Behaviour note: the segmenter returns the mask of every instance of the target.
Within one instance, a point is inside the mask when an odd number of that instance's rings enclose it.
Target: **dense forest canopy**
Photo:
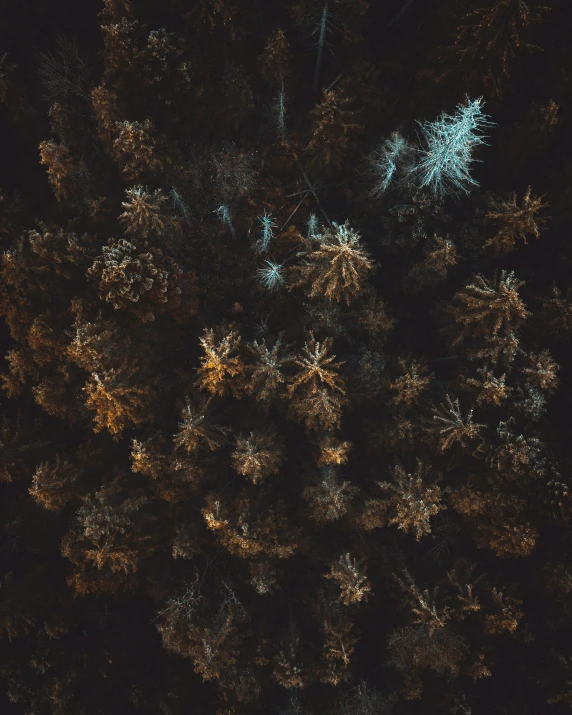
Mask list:
[[[3,9],[0,31],[0,342],[0,711],[9,715],[182,714],[370,715],[564,713],[572,708],[572,447],[570,442],[572,302],[571,56],[566,0],[439,0],[432,3],[390,0],[240,0],[99,0],[34,3],[29,0]]]

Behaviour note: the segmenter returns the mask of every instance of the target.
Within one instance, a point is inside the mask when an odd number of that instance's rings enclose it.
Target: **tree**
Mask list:
[[[544,392],[553,393],[557,388],[559,383],[558,372],[561,368],[554,360],[550,354],[550,350],[544,349],[539,353],[531,352],[526,355],[526,362],[521,371],[525,378],[526,383],[531,387]]]
[[[353,121],[356,111],[349,108],[353,99],[345,95],[343,89],[338,89],[322,91],[322,100],[312,111],[313,121],[312,136],[306,148],[306,152],[310,155],[314,164],[326,167],[338,167],[348,152],[351,137],[362,128]]]
[[[395,580],[405,595],[407,604],[411,612],[416,617],[412,622],[426,627],[430,636],[432,636],[436,630],[443,628],[452,618],[451,608],[446,605],[438,605],[437,598],[439,588],[435,587],[430,594],[429,589],[420,590],[410,572],[404,567],[402,575],[394,575]]]
[[[399,627],[391,632],[388,639],[389,658],[387,662],[395,667],[404,674],[405,678],[403,693],[407,700],[420,699],[423,685],[421,676],[424,670],[433,670],[439,675],[446,675],[450,679],[457,679],[461,673],[462,662],[468,652],[469,647],[464,638],[449,627],[438,628],[432,635],[423,625]]]
[[[32,480],[32,485],[28,491],[34,500],[48,510],[57,511],[73,499],[74,493],[72,485],[79,476],[77,467],[58,454],[54,463],[44,462],[38,466]]]
[[[178,217],[166,215],[165,208],[168,198],[161,189],[156,189],[152,194],[140,184],[126,190],[127,200],[121,203],[125,210],[119,217],[119,222],[123,225],[126,234],[132,234],[143,239],[153,236],[160,236],[166,232],[177,233],[182,228],[182,222]]]
[[[167,649],[192,660],[195,671],[201,675],[204,681],[216,679],[226,679],[236,672],[236,664],[247,629],[248,618],[243,607],[232,588],[224,582],[214,598],[208,599],[201,593],[201,583],[197,573],[194,579],[183,593],[169,599],[165,605],[158,613],[157,628]]]
[[[202,512],[207,527],[216,534],[219,541],[230,553],[244,559],[256,558],[263,555],[284,559],[293,555],[298,547],[296,530],[291,527],[284,513],[284,505],[280,500],[275,506],[267,506],[263,512],[259,506],[264,503],[261,495],[254,503],[243,491],[236,499],[229,503],[225,503],[213,493],[207,494]]]
[[[283,331],[274,342],[274,346],[269,347],[264,339],[259,343],[256,339],[251,343],[247,343],[247,347],[254,359],[254,363],[248,366],[248,371],[250,375],[248,390],[257,402],[267,404],[273,395],[279,395],[281,387],[286,384],[287,379],[283,371],[284,367],[292,363],[293,359],[291,355],[283,353],[282,341],[284,334]]]
[[[269,290],[274,291],[279,290],[281,286],[285,285],[286,281],[283,272],[283,264],[279,264],[273,261],[265,260],[266,267],[258,269],[256,273],[258,279],[263,287]]]
[[[334,230],[327,229],[321,234],[313,236],[314,247],[303,263],[292,270],[294,281],[290,284],[289,289],[300,286],[307,287],[309,298],[324,298],[328,301],[343,302],[349,305],[351,301],[363,291],[366,277],[374,271],[374,264],[359,242],[360,235],[350,227],[347,220],[343,225],[334,224]]]
[[[287,386],[288,395],[292,401],[292,410],[295,417],[299,420],[304,419],[307,429],[316,429],[320,427],[327,429],[339,426],[341,417],[342,397],[345,393],[345,382],[338,374],[336,369],[344,363],[334,362],[335,356],[329,354],[333,342],[331,338],[327,338],[323,341],[317,341],[311,332],[309,338],[303,348],[303,355],[294,358],[294,363],[299,369],[296,375],[292,377]]]
[[[469,388],[478,388],[478,393],[476,397],[476,405],[493,405],[500,406],[503,401],[507,399],[508,395],[512,392],[513,388],[505,384],[506,373],[499,377],[495,377],[492,370],[482,367],[477,369],[478,378],[471,377],[466,379],[465,383]]]
[[[345,553],[340,556],[337,562],[331,564],[330,570],[330,574],[324,574],[325,578],[336,580],[340,588],[339,601],[347,606],[363,601],[367,601],[372,590],[371,584],[366,576],[365,559],[361,558],[359,561],[355,558],[351,558],[349,553]]]
[[[320,467],[331,465],[340,465],[348,462],[348,454],[352,446],[352,442],[346,441],[342,442],[330,434],[326,434],[319,444],[320,454],[316,464]]]
[[[55,195],[58,201],[69,199],[76,189],[83,178],[86,179],[86,170],[85,165],[83,166],[74,164],[69,148],[63,145],[56,144],[53,140],[41,142],[39,146],[41,160],[40,163],[47,166],[48,179],[54,190]]]
[[[284,29],[279,27],[271,33],[266,43],[264,51],[259,58],[260,73],[265,80],[270,83],[279,85],[283,83],[288,69],[289,61],[289,52],[290,46]]]
[[[414,265],[405,278],[408,291],[412,293],[417,293],[427,287],[432,287],[447,277],[451,267],[457,265],[458,259],[455,244],[450,240],[434,235],[433,244],[426,252],[423,262]]]
[[[154,124],[149,118],[143,122],[133,121],[119,121],[115,123],[114,130],[116,137],[113,141],[112,146],[113,157],[120,166],[123,173],[128,181],[137,181],[148,175],[153,175],[164,168],[164,159],[160,158],[160,152],[159,143],[156,138]]]
[[[205,353],[201,360],[201,367],[197,369],[198,378],[196,382],[200,389],[206,390],[213,395],[223,396],[229,389],[236,398],[242,394],[242,382],[245,368],[240,356],[240,350],[242,346],[241,338],[237,330],[231,326],[220,326],[215,330],[207,327],[199,341]]]
[[[136,376],[141,377],[141,371],[137,370],[132,361],[126,360],[119,369],[93,371],[83,390],[86,394],[86,406],[95,413],[94,419],[95,423],[94,432],[98,432],[105,428],[117,440],[129,425],[142,423],[152,418],[148,407],[153,394],[152,388],[143,382],[137,385]]]
[[[527,26],[544,21],[542,15],[552,8],[538,5],[531,7],[522,0],[495,0],[486,6],[472,9],[461,16],[455,39],[452,45],[438,47],[436,51],[437,64],[443,66],[443,71],[440,75],[435,68],[420,73],[420,78],[428,75],[439,82],[454,74],[461,78],[464,84],[468,83],[476,89],[483,86],[493,98],[501,99],[504,94],[507,82],[511,74],[511,66],[520,50],[531,52],[542,48],[524,39],[523,32]]]
[[[303,645],[300,632],[290,610],[289,626],[283,632],[275,655],[273,659],[273,678],[283,687],[287,689],[302,689],[311,681],[312,673]]]
[[[518,349],[517,329],[530,314],[518,294],[518,290],[525,282],[516,278],[513,271],[509,272],[502,270],[500,276],[496,272],[492,281],[480,274],[454,297],[454,303],[444,307],[445,312],[452,316],[456,324],[455,329],[456,334],[451,343],[453,347],[470,340],[473,346],[469,353],[469,359],[489,358],[495,364],[501,356],[509,365],[513,360]]]
[[[399,464],[394,467],[394,482],[378,482],[378,486],[383,490],[391,492],[391,511],[389,515],[388,525],[398,524],[398,528],[408,532],[414,529],[417,542],[423,535],[431,533],[430,518],[446,508],[441,502],[441,489],[432,482],[431,486],[427,484],[430,467],[417,460],[417,467],[414,474],[407,474]]]
[[[207,447],[210,451],[214,451],[223,445],[226,440],[227,429],[218,425],[212,424],[209,420],[207,414],[211,397],[197,406],[190,396],[187,396],[181,412],[181,421],[177,432],[172,441],[176,448],[183,449],[189,454],[195,452],[202,446]]]
[[[333,686],[337,686],[348,679],[351,675],[350,668],[352,656],[359,641],[359,633],[355,628],[351,618],[348,613],[340,613],[338,609],[330,608],[330,612],[322,622],[322,629],[325,635],[323,647],[322,659],[325,663],[325,668],[320,680]]]
[[[530,185],[522,200],[522,208],[517,205],[516,196],[514,192],[507,202],[493,199],[490,202],[490,209],[485,217],[500,224],[500,229],[497,234],[486,241],[485,246],[491,246],[495,254],[505,254],[513,251],[517,240],[522,240],[526,245],[527,241],[527,235],[531,234],[538,238],[548,219],[547,217],[536,217],[537,213],[548,205],[541,200],[545,197],[532,196]]]
[[[395,694],[385,697],[375,688],[370,687],[362,677],[359,683],[346,692],[342,701],[339,705],[339,709],[335,715],[389,715],[393,712],[398,698]]]
[[[473,423],[473,408],[463,417],[458,398],[453,401],[447,393],[445,403],[441,403],[439,407],[433,407],[432,421],[427,421],[425,427],[426,431],[434,435],[439,434],[439,450],[441,454],[451,448],[454,443],[459,443],[462,447],[466,447],[468,443],[480,437],[485,425]]]
[[[389,383],[389,389],[394,393],[391,400],[391,404],[398,405],[403,404],[408,408],[419,402],[420,397],[427,388],[434,376],[433,374],[427,374],[428,370],[425,364],[415,360],[407,360],[403,358],[398,358],[398,365],[402,374],[393,381]]]
[[[278,473],[282,460],[282,452],[276,441],[276,436],[268,432],[264,433],[251,432],[248,436],[241,436],[237,437],[235,450],[232,455],[233,466],[239,474],[247,477],[255,484],[266,477]]]
[[[359,492],[359,488],[351,484],[348,480],[341,481],[333,467],[323,467],[315,485],[306,487],[303,492],[303,497],[308,503],[311,517],[321,524],[339,519],[347,513],[352,499]]]
[[[107,245],[102,248],[103,256],[97,257],[87,273],[88,277],[98,283],[100,299],[112,304],[115,310],[127,309],[133,312],[144,322],[155,320],[155,312],[162,312],[165,308],[174,309],[179,308],[183,292],[179,284],[183,272],[172,258],[163,256],[161,248],[148,247],[147,241],[140,243],[110,238]]]
[[[375,183],[371,191],[373,197],[379,198],[387,191],[392,184],[402,185],[411,170],[414,159],[414,147],[396,130],[368,155],[368,166],[370,174]]]
[[[489,118],[482,111],[483,102],[481,97],[472,101],[467,97],[464,104],[458,105],[454,115],[442,114],[436,121],[420,124],[425,145],[416,150],[417,158],[409,173],[410,180],[419,187],[429,187],[435,195],[455,194],[461,191],[469,194],[469,187],[479,185],[469,174],[470,165],[473,160],[473,150],[478,146],[484,144],[482,130],[491,125]]]
[[[121,587],[132,585],[141,561],[155,550],[151,534],[147,533],[149,525],[156,517],[147,512],[148,498],[137,490],[129,492],[118,476],[111,482],[104,485],[98,490],[85,496],[82,505],[76,515],[75,523],[62,541],[61,553],[74,564],[75,569],[68,581],[78,595],[101,591],[115,591]]]
[[[568,287],[564,293],[556,284],[554,284],[549,295],[544,297],[541,317],[542,323],[551,334],[555,334],[562,339],[568,339],[572,332],[572,288]]]

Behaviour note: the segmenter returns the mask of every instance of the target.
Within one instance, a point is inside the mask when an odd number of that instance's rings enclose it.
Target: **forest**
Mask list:
[[[17,715],[560,715],[572,711],[572,280],[572,58],[568,0],[186,0],[23,0],[0,11],[0,714]]]

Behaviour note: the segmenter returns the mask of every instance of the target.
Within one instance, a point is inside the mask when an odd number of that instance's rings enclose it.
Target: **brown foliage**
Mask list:
[[[70,151],[67,147],[57,144],[53,141],[43,141],[39,146],[41,160],[40,163],[47,166],[48,179],[53,187],[56,198],[60,201],[69,198],[73,191],[76,176],[79,170],[74,166]]]
[[[288,68],[289,58],[289,43],[287,39],[283,28],[277,28],[270,36],[266,44],[264,52],[259,57],[260,72],[263,78],[268,82],[272,84],[279,83],[284,80]]]
[[[348,481],[341,481],[332,466],[322,468],[320,477],[316,479],[316,485],[304,488],[303,497],[308,504],[311,517],[321,524],[342,518],[348,511],[352,498],[359,493],[359,488],[353,485]]]
[[[422,72],[420,76],[429,76],[439,82],[454,74],[475,89],[484,87],[491,96],[500,99],[504,94],[507,82],[511,74],[511,68],[519,52],[523,50],[530,52],[543,49],[523,38],[528,26],[543,21],[543,14],[549,11],[551,7],[536,5],[531,7],[521,0],[495,0],[487,6],[470,10],[462,15],[453,44],[445,47],[438,47],[436,53],[437,64],[445,67],[440,74],[435,68]]]
[[[263,555],[272,556],[281,559],[291,557],[297,549],[296,534],[284,514],[284,506],[281,502],[266,508],[265,513],[243,493],[232,503],[226,504],[214,494],[210,493],[206,497],[202,513],[208,528],[216,533],[218,539],[230,553],[241,558],[253,558]]]
[[[427,287],[431,287],[442,281],[446,278],[451,267],[457,265],[458,261],[457,253],[455,245],[452,240],[435,235],[432,244],[425,253],[424,259],[421,263],[414,265],[405,278],[405,281],[409,292],[416,293]]]
[[[339,166],[349,150],[352,137],[363,127],[353,121],[358,111],[351,108],[353,99],[345,94],[340,88],[331,90],[322,89],[322,100],[312,111],[313,122],[311,139],[306,148],[306,152],[310,155],[313,163],[326,167]]]
[[[141,244],[123,239],[118,240],[110,238],[107,245],[102,248],[103,256],[97,257],[87,273],[89,278],[97,282],[99,289],[99,297],[112,305],[115,310],[129,309],[144,322],[155,320],[155,312],[178,308],[181,303],[182,288],[178,285],[183,272],[172,258],[164,257],[161,249],[148,246],[146,241]]]
[[[207,415],[210,398],[202,404],[197,406],[191,398],[187,396],[184,407],[181,411],[182,420],[179,424],[179,428],[173,439],[175,447],[181,449],[185,449],[189,454],[197,451],[202,445],[212,452],[225,443],[227,430],[219,425],[212,424],[209,420]]]
[[[176,233],[181,230],[182,222],[179,217],[166,215],[165,206],[168,199],[160,188],[151,194],[139,184],[126,190],[127,201],[121,203],[125,211],[119,217],[119,222],[123,225],[126,234],[132,234],[144,239],[150,236],[160,236],[166,233]]]
[[[281,389],[286,383],[286,377],[283,372],[283,367],[291,363],[293,359],[289,354],[283,354],[282,342],[283,334],[281,333],[270,349],[264,340],[260,342],[256,340],[246,345],[254,359],[254,363],[249,365],[250,380],[248,390],[257,402],[267,403],[273,395],[279,395]]]
[[[433,408],[432,420],[425,423],[425,430],[439,440],[438,449],[442,453],[450,449],[456,442],[462,447],[467,447],[469,443],[480,437],[482,431],[486,425],[473,423],[473,409],[469,410],[465,417],[462,413],[458,397],[454,401],[447,393],[445,403]]]
[[[262,433],[251,432],[248,436],[242,435],[236,438],[236,446],[232,456],[232,463],[237,472],[251,480],[255,484],[267,477],[278,473],[283,459],[282,452],[276,440],[276,435],[268,432]]]
[[[398,364],[400,369],[401,375],[388,384],[389,389],[394,393],[391,400],[392,404],[397,405],[404,404],[407,408],[417,404],[422,393],[427,390],[429,384],[433,378],[434,374],[428,374],[427,366],[422,362],[414,360],[407,360],[403,358],[398,358]]]
[[[301,265],[293,269],[292,274],[294,279],[289,288],[300,286],[306,287],[310,298],[324,298],[328,301],[344,302],[348,305],[357,296],[364,291],[366,278],[374,270],[374,264],[359,242],[360,237],[358,233],[349,227],[348,220],[342,225],[334,224],[334,231],[327,229],[320,236],[315,238],[315,247],[307,253],[307,257]]]
[[[196,382],[199,388],[207,391],[212,394],[221,396],[230,390],[235,397],[241,396],[244,390],[243,379],[246,368],[241,359],[240,353],[242,346],[241,338],[237,330],[231,326],[220,326],[215,330],[207,328],[199,341],[205,353],[201,360],[201,367],[197,369],[198,378]]]
[[[75,568],[68,580],[77,595],[100,591],[114,591],[133,584],[141,560],[152,553],[156,547],[152,543],[152,537],[146,531],[147,524],[155,518],[144,511],[149,499],[144,494],[127,491],[117,479],[83,498],[83,504],[77,512],[76,523],[63,539],[61,546],[61,554],[70,560]]]
[[[324,574],[325,578],[332,579],[338,583],[340,590],[339,601],[347,606],[363,601],[367,601],[372,590],[371,584],[366,575],[366,567],[364,558],[359,559],[351,558],[349,553],[345,553],[340,556],[338,561],[330,565],[330,574]]]
[[[215,679],[227,679],[236,673],[236,665],[244,636],[246,614],[242,605],[231,588],[225,583],[217,599],[207,599],[201,592],[201,585],[197,575],[184,593],[168,600],[164,608],[158,613],[160,620],[157,628],[162,637],[164,647],[192,660],[195,671],[201,675],[204,681]]]
[[[292,401],[291,408],[295,417],[299,420],[304,419],[307,429],[316,429],[320,426],[326,430],[338,427],[341,419],[342,397],[345,393],[345,383],[336,370],[344,363],[335,361],[335,355],[329,355],[333,342],[331,338],[327,338],[323,341],[317,341],[311,332],[309,337],[303,348],[303,354],[292,361],[299,369],[296,375],[292,377],[287,387],[288,395]]]
[[[393,482],[377,482],[382,490],[391,492],[388,525],[398,524],[398,528],[406,532],[415,531],[415,537],[418,542],[422,536],[431,532],[430,518],[446,508],[441,501],[441,489],[428,479],[430,475],[430,467],[418,460],[415,474],[407,474],[400,465],[395,465]]]
[[[454,297],[455,302],[445,306],[445,311],[451,315],[456,323],[455,330],[456,334],[450,345],[455,346],[473,340],[474,347],[468,351],[471,359],[487,358],[495,363],[502,357],[508,364],[514,359],[519,343],[516,332],[521,323],[530,315],[518,294],[518,289],[525,283],[515,278],[514,273],[502,270],[499,278],[498,273],[490,280],[479,274],[474,278],[474,282],[469,284]]]
[[[150,412],[150,404],[153,394],[152,388],[143,382],[137,385],[136,380],[138,371],[132,361],[126,360],[120,368],[93,372],[83,389],[86,393],[86,406],[95,413],[94,419],[95,423],[94,432],[98,432],[106,428],[114,438],[118,438],[127,427],[133,424],[140,424],[153,418]]]
[[[166,159],[161,156],[160,148],[153,122],[147,118],[144,122],[132,121],[126,121],[116,122],[114,126],[114,132],[116,136],[112,144],[112,155],[119,165],[127,181],[139,181],[143,177],[149,174],[154,174],[164,169]]]
[[[33,499],[39,504],[50,511],[58,511],[75,497],[75,492],[73,486],[74,481],[78,478],[78,468],[58,454],[54,463],[44,462],[38,466],[32,480],[32,485],[28,490]]]
[[[476,405],[492,405],[499,406],[508,396],[512,391],[513,388],[505,384],[506,373],[499,377],[495,377],[492,370],[482,367],[477,369],[478,378],[467,378],[465,384],[471,388],[477,388]]]
[[[517,206],[516,193],[513,193],[508,202],[493,199],[490,203],[490,209],[486,216],[487,218],[500,223],[500,229],[497,234],[486,241],[485,246],[491,246],[495,254],[508,253],[514,249],[517,240],[522,240],[526,245],[527,241],[527,235],[531,234],[538,238],[540,234],[540,229],[544,227],[547,221],[547,217],[536,217],[537,212],[549,205],[542,202],[543,197],[536,197],[531,195],[531,187],[529,186],[523,198],[522,207]]]

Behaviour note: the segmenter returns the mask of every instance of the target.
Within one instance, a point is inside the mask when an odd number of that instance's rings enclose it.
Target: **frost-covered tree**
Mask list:
[[[467,96],[464,103],[458,105],[453,115],[442,113],[438,119],[432,122],[418,122],[422,132],[421,144],[412,145],[396,131],[368,156],[368,164],[375,183],[371,192],[373,196],[380,196],[393,184],[418,188],[428,188],[435,196],[456,195],[460,192],[469,193],[470,188],[479,184],[469,173],[470,165],[474,161],[473,150],[480,145],[485,144],[483,131],[494,124],[482,110],[484,102],[481,97],[471,101]]]
[[[345,695],[335,715],[389,715],[393,711],[397,700],[397,696],[393,694],[386,697],[381,694],[376,688],[370,688],[365,680],[361,678],[360,682],[349,690]]]
[[[193,582],[189,584],[185,592],[170,598],[158,615],[157,629],[162,638],[164,647],[186,658],[190,658],[197,673],[201,675],[204,681],[223,678],[225,672],[233,672],[244,636],[245,610],[230,586],[222,582],[219,598],[208,598],[201,593],[201,582],[197,573]]]
[[[414,148],[398,131],[394,131],[378,148],[371,152],[368,158],[368,165],[372,176],[375,182],[371,194],[375,197],[382,196],[392,183],[400,183],[407,174],[407,170],[411,168],[412,157]]]
[[[403,404],[408,407],[410,407],[418,402],[420,397],[427,388],[434,376],[433,374],[428,374],[427,366],[422,362],[415,360],[407,360],[403,358],[398,358],[399,374],[389,385],[392,395],[391,403],[395,405]]]
[[[222,223],[228,226],[232,236],[235,238],[235,232],[228,206],[227,204],[221,204],[214,212]]]
[[[67,504],[73,497],[73,485],[80,471],[64,457],[58,454],[53,463],[43,462],[37,468],[32,480],[32,484],[28,491],[36,503],[51,511],[57,511]]]
[[[349,614],[342,612],[339,607],[329,607],[331,614],[322,620],[322,628],[324,635],[324,641],[322,649],[322,660],[325,666],[319,678],[321,682],[336,686],[350,677],[350,667],[356,644],[359,640],[359,634],[356,630]]]
[[[279,264],[273,261],[265,260],[265,267],[261,268],[256,271],[256,275],[261,285],[268,290],[275,291],[279,290],[285,283],[285,279],[283,273],[283,264]]]
[[[284,503],[279,500],[273,505],[262,508],[263,497],[259,496],[256,502],[246,496],[247,492],[243,490],[234,500],[224,502],[213,493],[207,494],[202,512],[206,525],[217,537],[222,546],[231,554],[243,559],[256,558],[265,556],[284,559],[293,555],[298,547],[296,532],[285,515]]]
[[[265,210],[263,214],[257,218],[261,227],[261,234],[259,240],[254,245],[254,249],[259,252],[266,251],[270,243],[274,237],[274,230],[277,225],[273,217],[273,215]]]
[[[471,377],[466,378],[465,384],[470,388],[477,388],[476,405],[492,404],[498,406],[503,402],[512,391],[512,387],[505,385],[506,373],[497,378],[493,374],[493,370],[482,367],[476,370],[479,378]]]
[[[134,576],[141,561],[154,552],[155,548],[148,530],[155,518],[149,511],[149,501],[142,491],[128,489],[118,477],[94,492],[83,497],[83,504],[76,513],[75,523],[62,540],[61,554],[75,565],[67,583],[74,588],[76,596],[98,591],[116,591],[119,586],[134,583],[128,576]]]
[[[117,137],[113,142],[112,149],[114,158],[121,167],[125,178],[130,181],[136,181],[145,175],[159,171],[163,168],[163,161],[160,157],[160,153],[153,123],[149,118],[143,122],[133,121],[116,122],[114,128]]]
[[[470,187],[478,186],[478,182],[469,173],[470,163],[474,161],[473,151],[477,146],[485,144],[483,130],[492,124],[487,115],[482,112],[483,98],[471,100],[467,97],[465,103],[458,105],[454,115],[442,114],[436,121],[420,124],[425,145],[417,149],[417,161],[410,171],[410,180],[419,187],[429,187],[435,195],[456,194],[461,191],[469,194]]]

